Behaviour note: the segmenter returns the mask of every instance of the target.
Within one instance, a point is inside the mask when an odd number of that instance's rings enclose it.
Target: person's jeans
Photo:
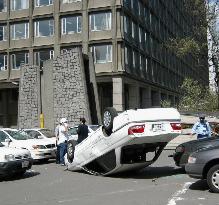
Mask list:
[[[67,143],[61,143],[60,145],[59,143],[60,157],[60,164],[64,164],[64,157],[67,151]]]
[[[59,164],[60,162],[60,147],[61,146],[57,145],[56,158],[56,164]]]
[[[197,137],[197,139],[202,139],[210,137],[208,135],[204,135],[198,134]]]

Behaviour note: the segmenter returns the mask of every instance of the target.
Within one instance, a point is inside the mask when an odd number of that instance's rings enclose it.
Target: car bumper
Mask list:
[[[45,159],[51,159],[56,157],[56,149],[45,150],[41,149],[42,150],[33,150],[29,151],[31,152],[31,155],[34,160]]]
[[[187,165],[186,163],[185,169],[186,173],[192,178],[203,179],[203,171],[204,165],[202,164],[197,164],[193,163],[195,164],[188,163]]]
[[[0,175],[2,176],[14,174],[27,170],[31,168],[33,163],[33,159],[31,158],[27,159],[14,161],[4,162],[0,162]]]

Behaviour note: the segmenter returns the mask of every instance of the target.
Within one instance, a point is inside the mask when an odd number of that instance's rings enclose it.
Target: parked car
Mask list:
[[[10,148],[5,146],[1,143],[0,144],[0,177],[14,175],[23,175],[26,171],[27,170],[31,168],[33,160],[29,151],[25,149]]]
[[[24,131],[32,137],[36,139],[48,139],[52,141],[52,143],[54,143],[55,145],[56,141],[55,133],[49,129],[45,128],[31,128],[29,129],[24,129]]]
[[[176,165],[177,166],[184,168],[188,161],[190,154],[196,151],[201,149],[210,147],[215,146],[219,146],[219,138],[213,136],[209,138],[206,138],[198,140],[194,140],[187,142],[183,143],[176,147],[175,151],[176,152],[172,155]]]
[[[157,159],[168,142],[181,133],[180,114],[175,108],[162,108],[138,109],[128,110],[118,114],[114,108],[108,107],[110,108],[105,109],[103,116],[103,126],[101,126],[94,132],[89,135],[85,140],[78,144],[73,140],[68,141],[67,153],[65,156],[65,163],[70,171],[84,170],[93,174],[107,175],[125,171],[143,168],[150,165]]]
[[[175,152],[169,157],[173,157],[174,160],[177,167],[178,166],[184,168],[188,160],[188,158],[191,153],[196,151],[200,149],[219,145],[218,130],[219,120],[214,118],[208,118],[209,123],[212,129],[212,135],[210,138],[200,139],[202,140],[197,140],[197,136],[190,136],[191,130],[193,126],[192,122],[195,123],[194,117],[190,117],[190,119],[187,118],[187,122],[186,123],[182,123],[182,134],[178,137],[185,138],[182,142],[184,141],[185,142],[180,144],[175,148]],[[180,141],[179,138],[178,141]]]
[[[191,154],[188,159],[188,163],[186,164],[185,169],[188,175],[193,178],[202,179],[207,179],[207,182],[209,187],[212,192],[219,193],[219,146],[214,147],[204,148],[198,151]]]
[[[77,132],[78,126],[73,126],[75,127],[70,127],[68,131],[69,135],[69,140],[76,140],[77,142],[78,136]],[[97,130],[100,126],[101,125],[88,125],[88,135],[90,135]]]
[[[47,161],[51,158],[55,158],[55,153],[56,147],[54,143],[51,143],[51,141],[46,139],[35,139],[23,131],[21,130],[12,129],[8,128],[1,128],[0,131],[0,142],[6,146],[11,147],[26,149],[30,151],[31,155],[31,157],[35,160]]]

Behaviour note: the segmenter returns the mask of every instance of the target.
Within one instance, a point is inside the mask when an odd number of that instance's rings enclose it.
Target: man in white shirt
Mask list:
[[[58,143],[57,143],[59,147],[60,153],[60,163],[63,167],[65,165],[64,161],[64,157],[67,151],[67,146],[68,136],[67,131],[68,133],[68,127],[67,120],[66,118],[62,118],[60,121],[59,132]]]

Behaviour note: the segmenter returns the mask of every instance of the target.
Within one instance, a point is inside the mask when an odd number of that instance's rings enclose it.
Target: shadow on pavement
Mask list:
[[[173,167],[165,166],[163,167],[149,167],[142,169],[144,170],[137,171],[127,172],[111,176],[117,178],[126,178],[143,179],[152,179],[164,177],[170,176],[174,175],[185,174],[185,172],[183,168],[179,168]]]
[[[209,188],[206,180],[199,180],[197,181],[190,186],[189,189],[193,190],[197,190],[204,191],[209,190]]]
[[[13,181],[20,180],[24,179],[31,178],[40,174],[41,173],[37,172],[31,170],[27,170],[23,175],[19,175],[18,173],[18,175],[3,177],[0,178],[0,182],[7,181]]]
[[[56,160],[54,159],[48,159],[50,160],[46,159],[42,159],[42,160],[33,161],[35,162],[32,164],[37,165],[43,165],[48,164],[55,163]]]

